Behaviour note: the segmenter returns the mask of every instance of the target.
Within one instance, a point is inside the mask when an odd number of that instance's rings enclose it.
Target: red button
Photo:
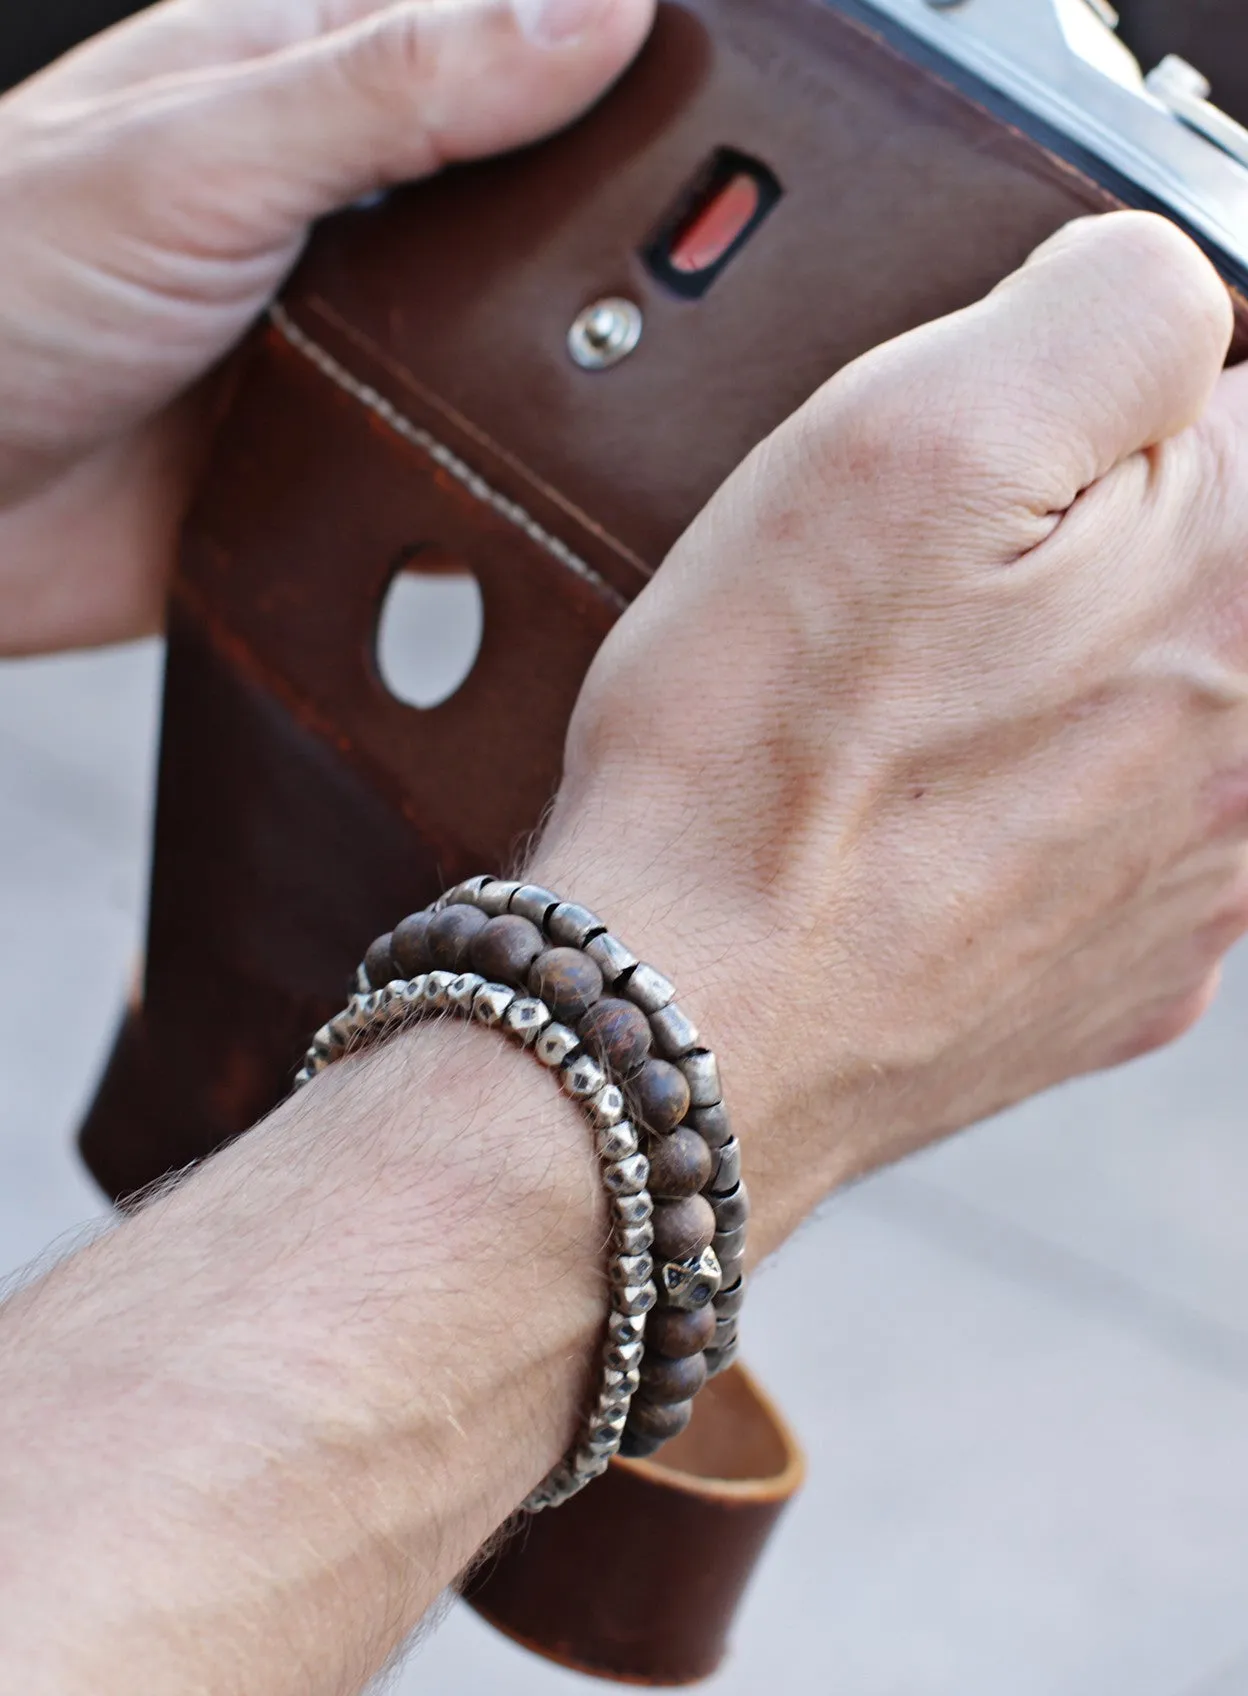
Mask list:
[[[668,261],[674,270],[688,275],[704,272],[720,262],[757,216],[760,208],[761,194],[759,184],[752,176],[742,173],[731,179],[693,218],[673,244]]]

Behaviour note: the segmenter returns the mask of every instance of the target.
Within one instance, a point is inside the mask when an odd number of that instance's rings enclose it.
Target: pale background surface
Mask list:
[[[840,1199],[762,1281],[753,1309],[748,1356],[797,1423],[811,1450],[812,1478],[754,1591],[729,1670],[710,1689],[721,1696],[1139,1696],[1248,1696],[1248,1137],[1243,1106],[1248,1069],[1248,958],[1239,959],[1218,1010],[1194,1037],[1168,1055],[1053,1096]],[[70,1141],[110,1036],[140,942],[158,654],[150,648],[103,656],[0,667],[0,1265],[15,1268],[99,1209]],[[529,1660],[460,1610],[413,1656],[395,1686],[402,1694],[570,1696],[602,1688]]]

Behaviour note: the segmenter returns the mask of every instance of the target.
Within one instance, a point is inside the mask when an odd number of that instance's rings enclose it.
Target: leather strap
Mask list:
[[[522,1525],[470,1578],[464,1594],[481,1615],[524,1646],[581,1672],[652,1685],[686,1684],[709,1676],[722,1662],[736,1611],[771,1531],[804,1478],[804,1458],[790,1429],[747,1371],[737,1365],[711,1382],[695,1404],[695,1417],[686,1433],[652,1461],[615,1461],[606,1476],[563,1507]]]

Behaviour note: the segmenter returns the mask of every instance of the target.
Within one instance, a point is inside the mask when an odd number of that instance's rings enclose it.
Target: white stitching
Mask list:
[[[270,320],[287,342],[337,386],[386,423],[401,438],[427,455],[435,464],[462,485],[471,496],[493,510],[619,610],[627,607],[629,601],[576,553],[534,519],[523,507],[492,487],[479,473],[427,430],[413,423],[378,391],[355,376],[303,330],[279,304],[270,307]]]

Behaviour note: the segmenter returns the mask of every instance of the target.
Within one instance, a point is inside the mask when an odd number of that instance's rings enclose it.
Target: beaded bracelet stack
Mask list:
[[[460,884],[427,910],[410,916],[369,947],[348,1007],[317,1033],[295,1085],[301,1088],[329,1064],[424,1015],[454,1013],[499,1030],[529,1049],[582,1107],[594,1130],[611,1210],[610,1300],[602,1387],[576,1447],[524,1504],[528,1512],[558,1504],[602,1472],[616,1452],[635,1459],[650,1455],[688,1426],[695,1394],[737,1353],[749,1202],[740,1174],[740,1151],[723,1104],[717,1061],[676,1003],[673,985],[626,949],[591,912],[538,886],[481,876]]]

